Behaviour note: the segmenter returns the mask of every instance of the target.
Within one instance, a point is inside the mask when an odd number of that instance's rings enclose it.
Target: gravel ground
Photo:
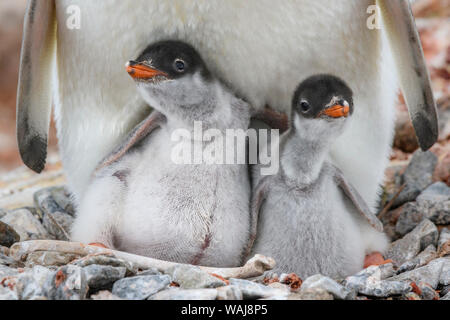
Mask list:
[[[68,231],[74,219],[74,212],[69,195],[64,187],[43,188],[33,193],[33,205],[25,207],[0,211],[0,299],[21,299],[25,300],[48,299],[108,299],[156,300],[163,299],[236,300],[247,299],[307,300],[354,299],[449,300],[450,294],[450,188],[442,181],[434,182],[433,175],[439,159],[432,153],[416,151],[406,167],[401,168],[394,174],[390,193],[386,191],[382,210],[379,215],[392,242],[385,257],[393,262],[379,266],[371,266],[345,279],[331,279],[323,275],[315,275],[303,280],[292,274],[273,275],[270,271],[259,277],[250,279],[225,279],[216,277],[195,266],[186,265],[176,266],[162,272],[155,269],[142,270],[132,263],[108,254],[82,255],[78,253],[67,253],[49,250],[42,250],[23,255],[13,254],[15,243],[37,239],[68,240]]]

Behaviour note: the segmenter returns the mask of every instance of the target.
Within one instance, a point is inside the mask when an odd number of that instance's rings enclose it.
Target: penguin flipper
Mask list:
[[[121,158],[131,149],[137,144],[152,133],[156,129],[166,122],[165,116],[161,113],[157,111],[153,111],[150,115],[135,127],[126,137],[121,144],[112,151],[100,164],[96,169],[95,172],[97,172],[101,169],[108,166],[117,161]]]
[[[19,79],[17,95],[17,136],[20,155],[25,165],[39,174],[44,169],[47,155],[47,140],[51,114],[52,94],[52,76],[56,54],[56,12],[54,0],[43,1],[37,0],[29,0],[25,16],[20,63]]]
[[[254,190],[251,203],[250,214],[250,229],[249,240],[246,248],[244,252],[244,259],[246,260],[249,256],[253,247],[254,242],[256,239],[257,229],[257,225],[260,211],[263,204],[265,200],[267,192],[267,177],[266,177],[259,181]]]
[[[383,225],[374,213],[369,208],[364,200],[354,187],[346,180],[342,172],[338,167],[332,166],[334,170],[334,178],[337,184],[341,189],[346,196],[353,204],[357,210],[369,223],[373,227],[379,232],[383,232]]]
[[[430,81],[429,73],[426,66],[423,51],[418,33],[412,13],[411,6],[408,0],[377,0],[382,13],[383,21],[387,29],[387,34],[389,41],[398,70],[401,89],[402,89],[419,144],[422,150],[427,150],[437,141],[438,135],[438,126],[436,108]]]

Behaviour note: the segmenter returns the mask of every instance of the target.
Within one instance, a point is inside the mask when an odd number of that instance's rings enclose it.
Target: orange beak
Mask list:
[[[350,111],[350,107],[349,106],[335,105],[322,111],[321,113],[333,118],[347,117],[348,116]]]
[[[142,80],[149,79],[153,78],[157,76],[167,76],[167,74],[163,72],[156,69],[151,68],[145,65],[129,61],[126,66],[126,69],[129,75],[134,79],[138,79]]]

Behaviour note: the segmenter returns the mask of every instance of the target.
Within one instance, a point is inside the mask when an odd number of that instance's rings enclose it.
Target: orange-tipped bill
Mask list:
[[[154,78],[158,76],[162,76],[166,77],[167,75],[166,73],[142,64],[138,64],[130,62],[126,65],[126,69],[128,73],[133,79],[146,80]]]
[[[346,117],[348,116],[350,112],[350,107],[348,106],[337,105],[333,106],[324,110],[321,114],[323,114],[333,118],[337,118]]]

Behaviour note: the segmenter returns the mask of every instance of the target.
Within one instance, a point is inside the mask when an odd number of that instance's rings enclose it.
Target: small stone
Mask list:
[[[0,254],[0,265],[2,265],[14,268],[23,267],[23,264],[19,261],[17,261],[11,257],[8,256],[1,253]]]
[[[441,230],[438,243],[438,247],[439,249],[443,247],[444,245],[450,241],[450,229],[447,227]]]
[[[44,215],[43,220],[43,226],[45,227],[49,234],[53,236],[56,240],[69,241],[70,237],[69,235],[74,218],[67,214],[59,212],[53,213],[48,213]]]
[[[226,283],[218,278],[213,276],[206,272],[195,266],[183,265],[177,265],[171,268],[166,272],[172,277],[172,281],[173,281],[179,284],[182,289],[190,289],[211,288],[215,288],[226,285]]]
[[[438,231],[436,227],[432,222],[427,219],[425,219],[412,231],[402,238],[392,243],[386,254],[386,258],[394,261],[397,265],[401,265],[407,261],[412,259],[422,250],[423,250],[431,244],[436,245],[438,238]]]
[[[421,281],[418,285],[419,288],[421,292],[420,296],[422,300],[439,300],[439,295],[429,284],[422,282]]]
[[[10,247],[15,243],[20,241],[20,237],[18,233],[11,227],[7,224],[3,222],[0,221],[0,244],[1,246]]]
[[[112,294],[110,291],[107,290],[103,290],[98,292],[97,293],[90,296],[90,299],[95,300],[124,300]]]
[[[291,294],[286,298],[289,300],[333,300],[333,295],[331,294],[327,291],[321,288],[317,287],[316,287],[314,288],[313,288],[302,290],[298,293]]]
[[[63,212],[70,215],[74,218],[75,212],[74,207],[72,202],[70,198],[70,194],[65,187],[49,187],[51,188],[42,189],[38,191],[34,194],[34,200],[35,206],[42,212],[41,217],[48,213]]]
[[[442,269],[440,278],[439,283],[444,286],[450,285],[450,257],[448,257],[439,259],[444,261],[443,269]]]
[[[89,288],[92,290],[107,289],[112,288],[113,283],[116,281],[124,278],[126,273],[126,268],[122,267],[116,267],[97,265],[93,264],[83,268]]]
[[[237,279],[231,278],[229,284],[235,286],[241,290],[243,295],[243,299],[249,299],[251,300],[264,298],[268,298],[272,296],[281,296],[286,295],[286,291],[282,290],[268,287],[264,285],[251,281],[241,279]]]
[[[136,275],[138,270],[136,266],[130,262],[117,258],[111,255],[90,255],[71,262],[71,264],[76,265],[81,267],[85,267],[91,265],[99,265],[117,267],[124,267],[127,271],[126,275],[127,277]]]
[[[281,291],[283,291],[287,294],[289,294],[293,291],[295,291],[296,290],[292,290],[290,286],[279,282],[273,282],[269,284],[268,283],[267,287],[277,289]]]
[[[80,256],[76,254],[64,253],[52,251],[38,251],[28,254],[27,256],[25,264],[26,267],[32,267],[36,265],[47,266],[62,266],[68,264],[72,261],[76,259],[80,258]]]
[[[367,296],[384,297],[388,297],[394,295],[400,295],[408,293],[411,289],[410,285],[407,283],[399,281],[389,281],[383,280],[394,274],[393,264],[389,263],[384,265],[376,266],[371,266],[363,270],[357,274],[346,278],[344,284],[347,289]]]
[[[438,260],[434,260],[427,265],[420,268],[409,271],[387,279],[387,281],[398,282],[413,282],[417,283],[424,282],[429,284],[434,289],[436,289],[439,283],[442,270],[444,265],[444,261],[440,259],[436,259]]]
[[[48,297],[48,292],[50,288],[50,282],[55,274],[55,272],[45,267],[41,266],[36,266],[31,269],[28,269],[24,272],[18,275],[16,283],[16,290],[20,299],[23,300],[34,300],[39,299],[43,297]]]
[[[127,278],[122,279],[114,283],[112,293],[117,296],[123,299],[132,300],[145,300],[156,293],[162,290],[167,288],[171,282],[171,278],[166,275],[153,275],[149,276],[138,276]]]
[[[69,241],[69,234],[74,218],[74,209],[67,191],[62,187],[54,187],[40,190],[34,194],[34,201],[37,208],[43,218],[43,225],[47,230],[55,239]]]
[[[50,238],[49,234],[39,221],[32,213],[29,209],[19,209],[17,210],[9,211],[4,217],[0,219],[3,222],[9,225],[18,233],[20,237],[20,241],[33,240],[46,239]]]
[[[434,245],[429,245],[427,248],[414,258],[404,263],[398,268],[397,273],[401,273],[415,269],[423,266],[429,263],[429,262],[437,257],[437,253],[436,248]]]
[[[429,151],[425,152],[418,150],[413,155],[409,164],[402,177],[402,184],[406,185],[403,190],[396,199],[393,204],[394,208],[400,206],[407,202],[415,200],[420,193],[433,183],[432,177],[438,161],[436,155]]]
[[[302,285],[301,291],[313,288],[321,288],[327,291],[333,295],[337,299],[344,300],[348,300],[352,299],[356,296],[355,292],[347,289],[332,279],[322,275],[318,274],[310,277],[305,280]]]
[[[138,272],[136,275],[140,276],[153,275],[162,275],[161,271],[160,273],[156,268],[152,268],[150,269]]]
[[[88,287],[85,274],[83,268],[73,265],[66,265],[68,266],[61,267],[57,269],[53,277],[50,279],[49,286],[48,298],[52,300],[82,300],[86,299],[87,293],[89,288]]]
[[[412,230],[425,219],[429,219],[434,223],[438,225],[443,225],[450,224],[450,200],[446,201],[434,203],[430,201],[414,202],[407,203],[400,208],[401,212],[395,226],[395,231],[401,236],[403,236]]]
[[[0,285],[0,301],[9,300],[18,300],[18,298],[16,292]]]
[[[235,286],[229,285],[230,286],[225,286],[216,288],[217,292],[217,300],[243,300],[243,295],[240,289]]]
[[[217,289],[189,289],[171,288],[166,290],[161,291],[151,296],[150,296],[148,300],[216,300],[217,296]]]
[[[422,300],[420,296],[413,292],[409,292],[404,295],[404,300]]]
[[[450,187],[448,187],[445,183],[441,182],[436,182],[423,191],[417,198],[416,200],[419,204],[421,202],[428,201],[434,203],[442,202],[448,200],[450,200]]]
[[[2,254],[8,256],[10,251],[8,247],[0,246],[0,254]]]
[[[0,265],[0,281],[1,283],[2,279],[9,277],[13,277],[18,275],[19,273],[17,269],[16,268],[12,268],[4,265]]]
[[[447,286],[443,286],[440,292],[441,297],[442,296],[446,296],[445,295],[450,292],[450,285],[445,285]]]

